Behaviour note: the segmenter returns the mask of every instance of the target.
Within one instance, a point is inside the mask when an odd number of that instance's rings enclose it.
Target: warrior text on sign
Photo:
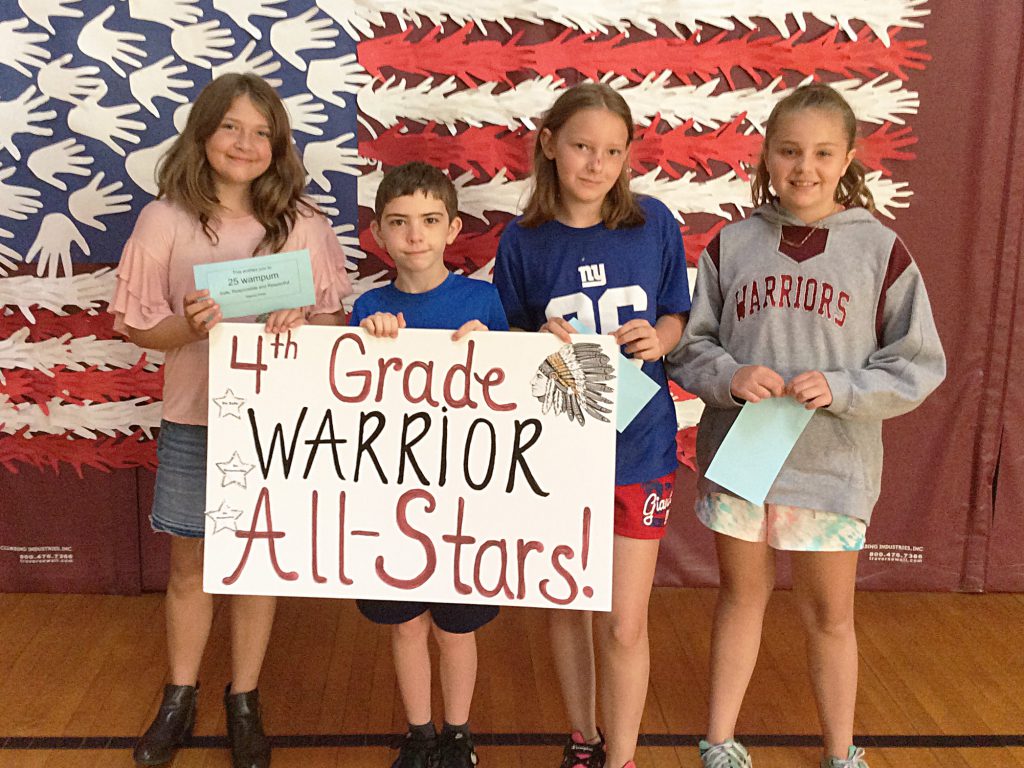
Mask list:
[[[265,334],[259,325],[221,323],[210,334],[209,442],[204,583],[208,592],[442,601],[607,610],[610,606],[617,347],[609,337],[587,336],[570,346],[547,334],[479,332],[453,343],[450,331],[402,330],[397,339],[372,338],[358,329],[307,326],[279,336]]]

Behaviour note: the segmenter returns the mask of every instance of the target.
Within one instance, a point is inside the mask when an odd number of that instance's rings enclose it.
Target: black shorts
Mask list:
[[[377,624],[392,625],[401,624],[416,618],[429,610],[434,623],[443,631],[454,634],[463,634],[472,632],[487,624],[498,615],[500,608],[495,605],[457,604],[357,599],[358,610],[367,618]]]

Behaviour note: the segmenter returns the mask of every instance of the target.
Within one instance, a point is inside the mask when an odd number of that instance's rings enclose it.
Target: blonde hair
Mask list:
[[[266,230],[255,252],[273,252],[281,248],[295,224],[300,209],[319,212],[315,206],[303,198],[305,186],[305,170],[293,143],[287,111],[275,90],[255,74],[228,73],[216,78],[203,89],[195,101],[183,130],[160,161],[157,174],[158,196],[176,203],[198,219],[207,237],[216,244],[218,237],[213,225],[219,207],[213,171],[206,156],[205,143],[217,129],[236,98],[245,94],[267,121],[270,129],[271,161],[267,170],[250,185],[252,213]]]
[[[588,109],[604,109],[621,118],[627,129],[627,147],[633,142],[634,128],[630,109],[624,98],[605,83],[584,83],[564,91],[542,118],[537,130],[533,156],[533,188],[520,222],[524,227],[534,227],[556,218],[559,204],[559,183],[555,161],[546,157],[540,139],[542,131],[546,128],[554,136],[578,112]],[[637,199],[629,187],[629,165],[625,162],[619,177],[602,202],[601,219],[608,229],[638,226],[644,223],[645,217]]]
[[[855,147],[857,135],[857,121],[852,109],[841,94],[825,84],[815,83],[800,87],[777,103],[771,112],[765,127],[765,136],[756,172],[751,181],[752,198],[755,206],[773,202],[775,198],[770,189],[770,180],[766,158],[774,134],[780,120],[787,115],[807,109],[817,109],[836,113],[840,116],[847,143],[847,152]],[[866,168],[855,157],[840,180],[835,193],[835,200],[846,207],[863,207],[870,211],[875,211],[873,197],[866,183]]]

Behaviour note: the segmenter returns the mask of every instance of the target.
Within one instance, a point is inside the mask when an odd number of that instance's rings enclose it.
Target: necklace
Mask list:
[[[784,225],[780,225],[780,242],[793,248],[798,249],[803,247],[814,233],[822,228],[820,225],[823,220],[841,208],[837,203],[830,212],[817,220],[803,226],[808,227],[808,232],[798,243],[787,239],[784,234]]]
[[[803,247],[814,233],[819,230],[819,227],[815,225],[808,225],[808,232],[802,239],[797,242],[792,241],[786,238],[784,234],[784,229],[781,230],[780,238],[781,242],[795,249],[799,249]]]

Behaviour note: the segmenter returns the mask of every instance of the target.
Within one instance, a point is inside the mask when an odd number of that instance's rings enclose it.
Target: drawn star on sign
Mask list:
[[[238,519],[242,514],[243,510],[229,507],[226,502],[222,502],[218,508],[214,510],[206,511],[205,514],[214,524],[214,528],[213,535],[223,530],[230,531],[237,531],[236,523]]]
[[[246,480],[246,476],[253,469],[255,465],[243,462],[236,450],[228,462],[216,462],[217,467],[222,473],[222,488],[236,483],[243,488],[247,487]]]
[[[213,398],[213,402],[218,406],[219,410],[218,417],[222,418],[227,417],[233,417],[241,420],[241,408],[245,404],[246,400],[234,394],[232,390],[227,389],[223,395],[217,398]]]

